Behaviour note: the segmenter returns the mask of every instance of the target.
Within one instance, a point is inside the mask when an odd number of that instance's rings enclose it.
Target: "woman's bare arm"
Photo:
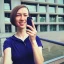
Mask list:
[[[9,47],[5,49],[3,53],[4,53],[3,60],[3,64],[12,64],[11,55],[11,48]]]
[[[42,52],[42,47],[40,46],[39,48],[38,46],[36,42],[37,41],[33,42],[32,43],[33,52],[35,64],[43,64],[44,62],[44,60]]]

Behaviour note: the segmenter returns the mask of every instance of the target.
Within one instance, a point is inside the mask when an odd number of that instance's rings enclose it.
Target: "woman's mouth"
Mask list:
[[[22,26],[27,22],[19,22],[19,25]]]

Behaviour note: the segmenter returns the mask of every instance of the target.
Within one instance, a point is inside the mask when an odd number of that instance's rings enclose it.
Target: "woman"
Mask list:
[[[37,30],[36,32],[35,26],[33,20],[32,23],[33,27],[29,25],[27,25],[27,17],[29,17],[29,11],[27,7],[23,5],[18,5],[20,6],[17,6],[12,10],[10,18],[10,22],[17,28],[17,30],[16,34],[15,34],[12,36],[6,39],[3,46],[4,54],[4,64],[12,64],[13,61],[13,64],[43,64],[44,60],[42,53],[42,45],[40,40],[38,36],[36,36]],[[30,29],[31,30],[27,30],[26,27],[29,27]]]

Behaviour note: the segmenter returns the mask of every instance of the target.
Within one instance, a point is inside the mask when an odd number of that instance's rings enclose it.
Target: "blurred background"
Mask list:
[[[10,19],[10,15],[11,11],[14,7],[18,5],[25,4],[29,9],[31,15],[34,21],[36,29],[37,29],[37,34],[41,39],[41,43],[42,41],[43,48],[42,48],[45,61],[44,64],[64,64],[64,0],[0,0],[0,64],[2,64],[2,62],[3,58],[2,60],[3,52],[3,46],[4,40],[8,37],[12,35],[16,32],[16,28],[12,25],[11,26]]]

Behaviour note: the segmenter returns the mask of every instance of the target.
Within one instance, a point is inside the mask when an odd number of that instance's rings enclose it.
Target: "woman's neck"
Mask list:
[[[23,40],[27,38],[28,36],[28,34],[27,34],[25,29],[21,30],[18,29],[15,35],[16,37],[22,39]]]

